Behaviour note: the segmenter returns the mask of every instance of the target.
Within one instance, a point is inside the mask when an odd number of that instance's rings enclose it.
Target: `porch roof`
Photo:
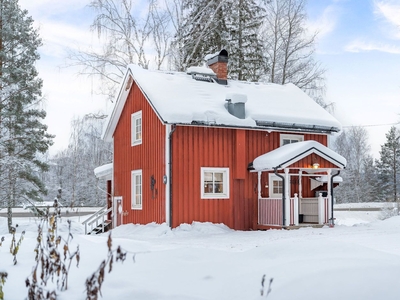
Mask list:
[[[94,173],[97,178],[107,178],[107,179],[112,177],[113,167],[113,163],[109,163],[98,167],[94,169]]]
[[[319,156],[327,160],[333,164],[339,169],[344,169],[347,163],[346,159],[334,151],[323,145],[315,141],[303,141],[282,146],[274,150],[264,154],[254,159],[252,166],[254,171],[266,171],[285,168],[307,156],[314,153]]]

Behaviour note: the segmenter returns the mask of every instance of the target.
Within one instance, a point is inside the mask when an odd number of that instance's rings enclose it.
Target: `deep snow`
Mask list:
[[[150,224],[143,226],[130,224],[121,226],[112,231],[113,247],[120,245],[130,253],[124,263],[115,263],[112,272],[106,274],[102,289],[103,299],[183,300],[218,299],[240,300],[266,299],[260,296],[261,280],[264,273],[268,281],[273,276],[272,290],[267,299],[390,299],[400,299],[400,216],[380,220],[382,212],[358,212],[342,211],[336,213],[337,223],[350,225],[339,225],[334,228],[325,227],[320,229],[307,228],[287,231],[283,230],[257,231],[250,232],[234,231],[221,224],[200,223],[184,224],[172,230],[165,225]],[[25,299],[27,295],[25,280],[29,275],[34,264],[37,222],[34,218],[18,219],[17,238],[22,230],[27,231],[17,256],[18,264],[14,266],[9,251],[11,236],[6,233],[6,218],[0,218],[0,236],[6,236],[0,251],[0,271],[7,271],[9,275],[4,287],[5,299]],[[97,268],[107,254],[107,233],[99,236],[84,236],[83,227],[76,218],[71,218],[73,239],[70,248],[80,247],[81,259],[79,267],[71,266],[69,278],[69,290],[58,293],[60,299],[85,299],[84,282]],[[67,219],[62,219],[59,225],[59,232],[67,234]],[[132,253],[136,253],[134,262]]]

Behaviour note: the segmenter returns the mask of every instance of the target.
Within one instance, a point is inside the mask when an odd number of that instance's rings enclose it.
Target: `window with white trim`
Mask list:
[[[138,111],[138,112],[132,114],[131,117],[131,145],[133,146],[138,145],[142,143],[142,111]]]
[[[304,141],[304,137],[303,135],[285,134],[280,134],[280,146],[297,142],[301,142]]]
[[[131,200],[131,205],[132,209],[142,209],[142,170],[135,170],[131,172]]]
[[[269,174],[269,197],[272,198],[282,198],[283,192],[283,182],[281,178],[274,174]]]
[[[229,168],[215,168],[201,167],[201,199],[225,199],[229,198]]]

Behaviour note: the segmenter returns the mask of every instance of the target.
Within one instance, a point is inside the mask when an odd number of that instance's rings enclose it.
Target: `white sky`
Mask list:
[[[308,0],[309,26],[318,31],[317,58],[327,70],[327,100],[334,103],[335,115],[344,126],[359,125],[376,125],[400,122],[400,80],[398,75],[400,68],[400,0]],[[73,116],[79,116],[102,109],[108,111],[110,106],[104,98],[96,94],[97,83],[77,75],[77,69],[59,67],[65,64],[66,48],[84,47],[96,39],[96,35],[91,33],[89,29],[93,16],[91,10],[85,6],[90,1],[74,0],[19,0],[21,7],[27,9],[39,27],[44,46],[40,49],[41,59],[37,65],[41,77],[44,81],[43,93],[46,98],[47,117],[45,121],[49,127],[49,132],[56,135],[55,144],[51,149],[51,155],[67,146],[70,132],[70,122]],[[391,125],[366,127],[370,135],[370,143],[372,147],[372,153],[377,159],[380,146],[385,140],[385,135]]]

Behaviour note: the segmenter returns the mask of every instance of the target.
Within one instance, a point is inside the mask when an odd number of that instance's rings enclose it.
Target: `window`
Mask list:
[[[293,143],[298,142],[304,141],[304,136],[302,135],[295,135],[285,134],[281,134],[280,137],[280,146]]]
[[[142,110],[131,115],[131,145],[133,146],[138,145],[142,143]]]
[[[209,168],[201,167],[201,199],[225,199],[229,198],[229,168]]]
[[[282,179],[274,174],[269,174],[269,197],[272,198],[282,198],[283,192],[283,183]]]
[[[142,170],[136,170],[131,173],[132,186],[131,205],[132,209],[142,209]]]

